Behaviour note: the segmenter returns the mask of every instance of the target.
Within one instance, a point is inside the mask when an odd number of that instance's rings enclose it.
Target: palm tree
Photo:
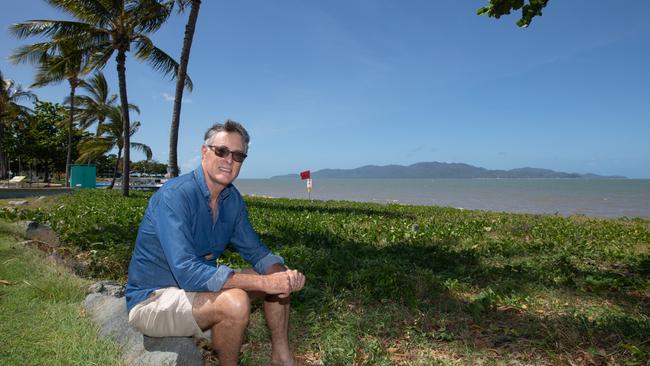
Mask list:
[[[97,159],[101,156],[109,152],[114,148],[118,149],[117,159],[114,167],[113,176],[109,189],[112,189],[115,183],[117,175],[117,171],[122,153],[125,149],[125,145],[123,127],[123,120],[120,107],[114,106],[108,108],[106,116],[109,122],[102,124],[99,128],[100,136],[90,136],[82,140],[80,144],[80,155],[77,161],[80,162]],[[133,142],[129,142],[131,148],[142,151],[146,156],[147,160],[152,159],[152,152],[149,146],[141,143]],[[131,136],[136,133],[141,125],[139,121],[131,123],[128,135]]]
[[[155,70],[174,77],[178,74],[178,63],[163,51],[156,47],[147,35],[159,29],[164,23],[170,14],[173,3],[168,2],[161,3],[155,0],[46,0],[49,4],[73,16],[78,21],[48,20],[33,20],[23,23],[11,25],[10,29],[19,39],[31,36],[50,36],[53,42],[57,42],[74,39],[80,49],[92,52],[91,67],[95,69],[102,69],[115,52],[119,82],[119,93],[124,126],[124,149],[125,163],[123,167],[123,195],[128,197],[129,181],[130,136],[127,132],[130,128],[126,82],[126,70],[125,66],[127,52],[133,51],[137,59],[147,61]],[[191,81],[188,77],[185,84],[191,89]]]
[[[35,94],[30,91],[23,89],[20,85],[15,84],[13,80],[5,79],[0,70],[0,179],[6,179],[8,176],[8,163],[4,143],[5,128],[14,121],[20,118],[28,117],[32,113],[31,109],[18,103],[24,100],[28,100],[32,101],[37,99]]]
[[[38,70],[32,87],[41,87],[53,84],[57,84],[65,80],[69,82],[70,93],[68,98],[69,102],[69,118],[67,126],[68,136],[65,182],[66,187],[70,187],[70,167],[72,160],[72,139],[75,114],[75,97],[76,89],[84,83],[82,77],[87,72],[88,58],[88,52],[77,47],[76,40],[67,39],[56,42],[37,43],[19,48],[9,58],[15,63],[22,63],[26,62],[37,64]]]
[[[75,103],[79,108],[79,112],[77,115],[79,128],[83,129],[87,129],[94,124],[97,124],[95,132],[96,137],[100,135],[101,126],[103,125],[111,108],[115,106],[117,98],[117,94],[111,94],[108,84],[102,72],[95,72],[93,76],[80,85],[80,88],[84,90],[87,95],[77,95]],[[133,104],[129,104],[129,110],[140,113],[139,108]],[[64,102],[68,105],[70,97],[68,97]]]
[[[190,14],[185,29],[185,33],[178,72],[176,80],[176,86],[170,135],[169,150],[169,161],[168,172],[171,177],[176,177],[179,173],[177,158],[178,132],[179,131],[181,107],[184,87],[187,74],[187,67],[198,15],[201,3],[201,0],[176,0],[182,12],[189,3],[191,6]]]
[[[79,108],[78,119],[79,128],[83,129],[87,129],[94,124],[97,123],[95,135],[99,136],[100,128],[106,119],[109,109],[115,106],[117,99],[117,94],[110,94],[108,84],[102,72],[95,72],[92,77],[86,80],[80,87],[84,90],[87,95],[81,95],[77,96],[75,103]],[[66,98],[65,103],[70,103],[69,98]]]

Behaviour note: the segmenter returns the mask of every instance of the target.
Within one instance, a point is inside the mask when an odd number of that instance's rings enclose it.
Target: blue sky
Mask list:
[[[625,2],[582,0],[551,0],[542,17],[535,18],[530,29],[517,28],[515,14],[498,20],[474,15],[487,0],[419,0],[237,1],[232,2],[203,0],[189,66],[195,89],[184,97],[179,144],[179,164],[184,173],[198,165],[203,132],[213,123],[229,118],[242,122],[252,135],[251,151],[239,177],[256,178],[326,168],[355,168],[363,165],[410,164],[423,161],[461,162],[492,169],[509,169],[528,166],[571,172],[650,178],[650,21],[650,1],[636,0]],[[155,159],[166,163],[174,83],[131,58],[126,66],[129,101],[140,106],[142,128],[132,139],[152,146]],[[5,30],[10,24],[31,19],[58,19],[66,17],[39,0],[3,3],[0,22],[4,31],[0,33],[1,67],[4,75],[26,86],[33,82],[33,66],[15,66],[6,61],[11,49],[34,40],[18,41]],[[152,39],[161,48],[178,59],[187,15],[175,15]],[[34,90],[42,100],[59,101],[68,93],[66,84]],[[104,70],[114,92],[118,92],[114,62]],[[144,158],[136,152],[132,160]]]

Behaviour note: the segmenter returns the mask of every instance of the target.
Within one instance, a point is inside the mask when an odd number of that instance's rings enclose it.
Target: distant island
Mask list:
[[[323,169],[310,173],[315,178],[362,178],[375,179],[398,178],[465,178],[469,179],[480,178],[560,178],[619,179],[627,179],[623,176],[602,176],[594,174],[585,174],[558,172],[552,170],[527,167],[508,170],[491,170],[462,163],[420,162],[408,166],[396,165],[388,165],[384,166],[368,165],[353,169]],[[279,179],[296,178],[299,174],[288,174],[286,175],[274,176],[270,179]]]

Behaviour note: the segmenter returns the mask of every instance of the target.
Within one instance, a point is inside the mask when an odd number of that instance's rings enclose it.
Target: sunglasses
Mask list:
[[[232,159],[236,162],[242,163],[248,155],[243,152],[239,151],[231,151],[227,146],[223,146],[205,145],[215,153],[215,155],[221,158],[227,158],[232,153]]]

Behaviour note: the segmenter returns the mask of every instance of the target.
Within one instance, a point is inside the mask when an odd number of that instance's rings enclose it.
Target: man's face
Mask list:
[[[205,145],[202,145],[202,165],[205,177],[209,186],[216,186],[222,188],[231,183],[238,176],[242,163],[233,160],[232,152],[224,157],[217,156],[212,149]],[[213,136],[210,145],[217,147],[226,146],[231,152],[234,151],[244,152],[244,141],[239,133],[221,131]]]

